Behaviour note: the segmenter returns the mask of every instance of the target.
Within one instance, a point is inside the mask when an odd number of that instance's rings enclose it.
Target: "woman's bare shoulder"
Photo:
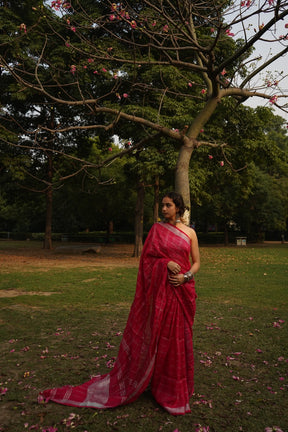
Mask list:
[[[192,241],[196,239],[197,239],[197,237],[196,233],[194,229],[189,227],[189,226],[182,224],[181,229],[189,236]]]

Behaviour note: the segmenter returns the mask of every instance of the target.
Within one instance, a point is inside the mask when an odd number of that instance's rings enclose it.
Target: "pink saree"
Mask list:
[[[192,333],[192,327],[194,318],[196,297],[193,280],[176,288],[169,284],[167,278],[167,263],[172,260],[180,264],[183,273],[190,269],[190,239],[186,234],[176,227],[166,223],[156,223],[152,227],[145,242],[140,261],[135,295],[114,367],[108,374],[96,376],[84,384],[76,386],[67,385],[63,387],[48,389],[39,394],[46,400],[70,406],[98,408],[102,409],[114,407],[132,402],[151,384],[151,391],[157,402],[170,413],[174,415],[181,415],[190,412],[189,400],[193,392],[193,381],[194,367]]]

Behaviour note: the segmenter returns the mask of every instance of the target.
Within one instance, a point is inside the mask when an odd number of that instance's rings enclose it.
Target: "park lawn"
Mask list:
[[[79,384],[89,379],[91,375],[109,372],[118,348],[134,294],[137,272],[136,268],[116,268],[111,271],[98,267],[82,267],[63,270],[59,268],[44,269],[34,268],[0,273],[0,290],[13,290],[24,294],[15,297],[1,298],[0,325],[1,344],[0,349],[0,394],[0,432],[22,432],[26,430],[53,431],[81,431],[174,432],[195,432],[200,424],[211,432],[264,432],[266,427],[279,426],[284,432],[288,431],[287,393],[288,389],[288,289],[288,249],[286,244],[276,247],[201,248],[202,268],[195,278],[198,296],[194,333],[195,370],[195,394],[191,400],[192,414],[176,417],[170,415],[157,405],[148,389],[135,403],[109,410],[99,410],[72,408],[50,403],[46,405],[37,403],[37,395],[40,389],[67,384]]]

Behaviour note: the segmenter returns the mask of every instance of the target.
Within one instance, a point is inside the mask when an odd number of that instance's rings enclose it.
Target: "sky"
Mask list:
[[[288,54],[278,60],[265,71],[262,76],[265,76],[266,71],[272,72],[275,76],[280,71],[284,71],[284,73],[288,74]],[[267,106],[272,107],[271,103],[267,99],[263,99],[258,97],[250,97],[244,104],[255,108],[258,106]],[[287,77],[281,81],[279,85],[282,92],[288,94],[288,77]],[[274,106],[273,107],[275,114],[280,115],[288,122],[288,113],[286,113]],[[264,53],[269,55],[267,46],[263,46],[260,52]],[[288,97],[287,99],[287,105],[288,103]],[[273,49],[272,52],[273,54]]]
[[[254,46],[254,52],[252,56],[254,58],[260,55],[264,61],[269,59],[275,55],[279,51],[284,49],[288,44],[288,39],[284,40],[280,43],[275,41],[280,35],[288,35],[288,29],[284,27],[288,22],[288,17],[285,20],[278,22],[276,26],[272,28],[270,34],[264,36],[270,42],[259,41]],[[288,54],[286,54],[266,68],[254,82],[257,85],[264,81],[268,73],[268,75],[272,74],[273,78],[279,80],[279,72],[283,71],[282,78],[278,83],[282,93],[288,94]],[[259,14],[249,18],[245,27],[248,37],[253,37],[259,28],[259,25],[266,24],[273,16],[273,14]],[[267,106],[272,107],[272,104],[268,100],[257,97],[251,97],[244,103],[254,108],[258,106]],[[288,122],[288,113],[286,113],[274,106],[273,106],[275,114],[280,115]],[[240,26],[232,26],[231,30],[235,34],[235,38],[243,36],[242,35]],[[275,88],[267,89],[271,95],[276,94]],[[253,7],[250,8],[246,8],[246,13],[253,12]],[[288,97],[286,100],[288,112]]]

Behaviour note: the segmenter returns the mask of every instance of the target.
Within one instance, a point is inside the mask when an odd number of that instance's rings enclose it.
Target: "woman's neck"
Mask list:
[[[180,218],[177,218],[173,219],[166,219],[165,222],[175,226],[180,223],[181,223],[181,219]]]

